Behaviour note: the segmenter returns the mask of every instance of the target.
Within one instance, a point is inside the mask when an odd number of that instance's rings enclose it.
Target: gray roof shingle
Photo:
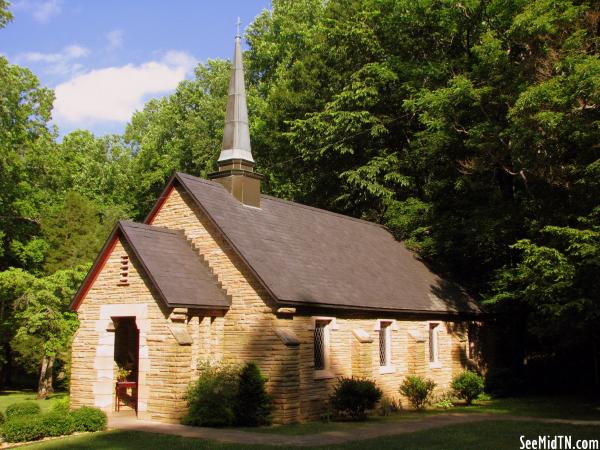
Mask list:
[[[220,184],[178,172],[175,177],[219,229],[272,295],[281,303],[348,308],[439,313],[480,313],[478,306],[460,287],[437,276],[387,230],[380,225],[311,207],[262,195],[260,209],[243,205],[227,192]]]
[[[156,287],[167,306],[172,307],[180,306],[200,308],[229,308],[230,300],[219,286],[215,278],[197,253],[188,242],[183,232],[133,222],[119,221],[118,228],[140,263]]]

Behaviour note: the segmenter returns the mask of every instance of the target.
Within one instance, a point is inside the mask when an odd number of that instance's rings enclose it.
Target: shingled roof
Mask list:
[[[479,313],[479,307],[460,287],[437,276],[387,230],[380,225],[300,204],[262,195],[260,208],[249,207],[236,200],[221,184],[178,172],[172,182],[179,182],[201,209],[212,221],[276,300],[281,304],[431,313]]]
[[[209,270],[196,251],[190,245],[183,232],[149,225],[125,221],[120,221],[94,265],[73,301],[72,308],[77,309],[77,303],[84,294],[83,290],[94,275],[95,269],[101,266],[100,262],[108,256],[105,251],[120,235],[129,246],[137,260],[151,281],[167,307],[178,307],[224,309],[230,307],[230,300],[218,284],[216,279]]]

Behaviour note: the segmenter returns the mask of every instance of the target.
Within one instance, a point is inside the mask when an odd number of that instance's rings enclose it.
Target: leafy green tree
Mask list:
[[[98,210],[92,202],[76,192],[71,191],[66,194],[63,203],[41,220],[41,230],[48,245],[48,249],[45,261],[45,269],[49,274],[61,269],[72,268],[78,265],[90,262],[94,259],[107,237],[113,225],[113,220],[105,221]]]
[[[14,312],[9,320],[14,332],[11,342],[11,346],[18,356],[17,360],[25,369],[35,373],[39,373],[38,398],[44,398],[52,391],[53,369],[56,359],[66,363],[69,359],[70,340],[78,325],[76,315],[67,310],[72,297],[86,274],[88,266],[80,266],[72,270],[64,270],[45,277],[36,277],[20,269],[10,269],[0,273],[0,294],[4,308],[8,303]]]
[[[34,187],[35,181],[30,180],[28,174],[28,162],[30,157],[47,143],[51,143],[54,135],[48,128],[51,113],[53,94],[50,90],[40,87],[38,79],[28,70],[11,64],[4,57],[0,57],[0,105],[0,145],[2,150],[0,156],[0,270],[12,264],[18,264],[18,255],[14,255],[11,250],[11,244],[14,239],[24,243],[39,231],[39,209],[46,197]]]
[[[10,4],[7,0],[0,0],[0,29],[5,27],[13,18],[13,17],[12,13],[8,10],[8,8]]]
[[[215,170],[215,162],[220,151],[230,69],[229,62],[218,60],[209,60],[206,64],[198,66],[195,71],[195,79],[181,82],[174,94],[160,100],[152,100],[147,103],[143,111],[136,112],[126,130],[125,138],[136,155],[132,170],[136,175],[130,187],[133,193],[133,199],[138,217],[143,217],[151,207],[174,171],[182,171],[204,177]]]

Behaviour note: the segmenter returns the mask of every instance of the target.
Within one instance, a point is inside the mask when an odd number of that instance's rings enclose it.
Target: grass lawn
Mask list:
[[[600,420],[600,400],[591,397],[558,396],[554,397],[533,396],[529,397],[498,399],[483,401],[477,401],[471,406],[456,406],[450,409],[429,409],[421,412],[411,411],[404,411],[386,416],[372,416],[367,422],[358,424],[361,426],[371,424],[384,423],[392,421],[420,419],[430,415],[450,413],[476,413],[507,414],[520,416],[584,420]],[[269,426],[271,427],[247,428],[245,430],[264,433],[270,433],[292,435],[312,434],[327,431],[351,429],[358,425],[353,422],[309,422],[298,424]]]
[[[479,449],[483,448],[506,449],[520,448],[520,436],[533,439],[540,435],[563,435],[572,436],[574,446],[577,439],[600,439],[600,427],[556,424],[545,424],[533,422],[488,421],[442,427],[420,432],[399,435],[318,448],[345,449],[435,449]],[[27,446],[33,449],[130,449],[166,448],[171,449],[239,449],[268,448],[264,446],[253,446],[241,444],[229,444],[164,435],[136,432],[113,431],[111,432],[71,437],[49,442]]]
[[[4,413],[7,406],[14,403],[26,401],[31,401],[39,404],[42,412],[48,412],[51,408],[55,401],[66,396],[67,394],[63,392],[59,392],[51,395],[45,400],[36,400],[36,391],[17,391],[10,390],[6,391],[0,391],[0,412]]]
[[[442,427],[426,431],[355,442],[327,448],[372,449],[402,448],[411,449],[430,448],[434,449],[507,448],[520,448],[519,436],[524,435],[531,438],[541,435],[572,435],[574,439],[600,439],[600,427],[584,425],[546,424],[535,422],[502,421],[503,414],[537,417],[588,420],[600,420],[600,401],[590,397],[529,397],[481,401],[469,407],[460,405],[450,409],[432,409],[422,412],[404,411],[383,417],[374,416],[365,423],[343,422],[317,422],[245,429],[254,432],[290,435],[306,435],[335,430],[350,430],[359,426],[418,419],[433,415],[447,413],[490,413],[498,415],[498,422],[480,422]],[[172,436],[137,432],[112,431],[64,438],[32,445],[26,448],[45,449],[66,449],[70,448],[93,449],[137,449],[158,448],[181,449],[224,449],[265,448],[241,444],[230,444]],[[32,401],[40,404],[43,412],[49,411],[55,400],[65,397],[66,393],[57,393],[46,400],[35,400],[36,393],[32,391],[0,391],[0,411],[4,412],[9,404],[22,401]]]

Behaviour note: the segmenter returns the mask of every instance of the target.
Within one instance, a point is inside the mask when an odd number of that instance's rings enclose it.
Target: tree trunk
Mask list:
[[[38,390],[37,399],[45,399],[49,394],[53,393],[52,381],[53,377],[53,366],[55,358],[54,356],[44,356],[42,360],[39,381],[38,386]]]

